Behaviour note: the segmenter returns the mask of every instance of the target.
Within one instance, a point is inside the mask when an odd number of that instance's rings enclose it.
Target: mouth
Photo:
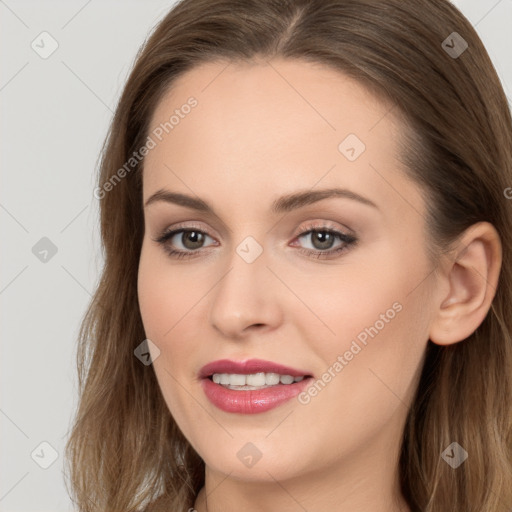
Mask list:
[[[244,361],[237,361],[230,359],[220,359],[204,365],[199,372],[199,378],[203,379],[213,377],[215,375],[226,376],[234,376],[232,385],[242,385],[249,384],[261,386],[266,384],[268,374],[269,376],[269,385],[279,384],[275,380],[275,375],[285,378],[283,384],[290,384],[289,377],[312,377],[312,373],[306,370],[302,370],[271,361],[266,361],[262,359],[248,359]],[[242,378],[250,377],[250,383],[242,382]],[[261,374],[265,374],[265,383],[261,379]],[[229,384],[224,376],[224,383]],[[258,375],[258,377],[253,376]]]
[[[283,375],[272,372],[257,372],[259,373],[245,374],[215,373],[206,377],[211,381],[228,389],[237,390],[258,390],[281,385],[288,386],[306,379],[312,378],[311,375],[294,376],[285,374]]]
[[[221,360],[210,363],[204,366],[199,373],[205,395],[213,405],[226,412],[234,413],[249,414],[265,412],[286,402],[297,395],[308,386],[313,379],[312,373],[276,363],[257,359],[243,361]]]

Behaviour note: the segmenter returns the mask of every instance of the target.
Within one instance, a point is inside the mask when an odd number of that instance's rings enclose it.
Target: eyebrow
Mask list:
[[[343,198],[353,200],[365,205],[378,209],[380,208],[369,199],[350,190],[342,188],[331,188],[313,191],[311,190],[302,191],[282,196],[274,201],[271,206],[271,213],[276,214],[289,212],[325,199],[334,198]],[[148,198],[144,207],[160,201],[175,204],[202,212],[211,213],[217,216],[211,206],[204,200],[184,194],[170,191],[164,189],[160,189]]]

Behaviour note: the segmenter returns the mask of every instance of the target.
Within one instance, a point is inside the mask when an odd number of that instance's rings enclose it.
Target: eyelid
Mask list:
[[[355,232],[349,228],[343,225],[339,225],[331,221],[323,220],[325,221],[308,221],[305,225],[301,224],[293,236],[297,237],[311,231],[329,230],[341,232],[341,234],[348,236],[356,236]],[[338,226],[342,226],[341,228]]]
[[[192,223],[185,222],[176,224],[161,230],[159,235],[157,235],[157,238],[160,238],[172,232],[179,231],[186,231],[195,230],[200,231],[205,234],[212,238],[216,238],[209,234],[210,230],[205,228],[200,224],[193,223],[196,221],[191,221]]]

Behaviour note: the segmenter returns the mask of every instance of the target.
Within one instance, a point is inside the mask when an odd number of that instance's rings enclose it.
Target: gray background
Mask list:
[[[75,350],[79,324],[95,286],[102,264],[98,228],[98,202],[92,195],[99,152],[116,102],[138,48],[150,31],[175,2],[169,1],[30,1],[0,0],[0,45],[2,68],[0,76],[1,129],[2,149],[0,153],[2,176],[0,211],[2,250],[0,286],[2,345],[0,377],[1,389],[0,422],[2,442],[0,488],[0,511],[69,511],[74,510],[63,483],[63,451],[76,399]],[[512,0],[459,0],[454,2],[475,26],[497,68],[508,97],[512,99]],[[45,30],[58,42],[58,49],[45,60],[30,45]],[[57,248],[56,254],[40,252],[48,248],[44,236]]]

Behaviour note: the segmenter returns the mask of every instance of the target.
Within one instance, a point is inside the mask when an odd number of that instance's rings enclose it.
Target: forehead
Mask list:
[[[178,77],[155,109],[150,125],[155,126],[169,119],[170,115],[184,105],[189,97],[194,96],[198,101],[198,106],[194,108],[195,118],[201,117],[201,121],[215,121],[216,132],[227,136],[237,132],[238,138],[254,129],[271,134],[285,127],[293,132],[321,133],[322,137],[330,134],[335,140],[348,131],[358,134],[362,138],[384,120],[383,130],[388,132],[392,123],[397,124],[392,114],[393,105],[373,95],[363,85],[339,71],[321,64],[302,60],[275,59],[270,61],[233,62],[227,61],[217,61],[200,64]],[[184,131],[176,126],[173,130],[174,135]],[[243,127],[243,133],[237,130]]]
[[[393,106],[375,96],[353,79],[336,70],[319,64],[298,60],[274,60],[238,63],[223,61],[201,64],[180,76],[157,106],[150,122],[150,134],[161,128],[161,140],[155,139],[156,145],[144,159],[144,197],[167,184],[190,194],[190,189],[203,197],[209,194],[207,183],[216,183],[216,191],[225,190],[227,200],[231,198],[234,186],[241,201],[255,201],[255,195],[291,192],[297,188],[310,188],[320,181],[322,186],[347,186],[396,201],[396,190],[384,183],[383,178],[399,187],[413,187],[405,182],[397,158],[397,142],[402,127],[393,114]],[[197,101],[193,108],[184,107],[192,96]],[[168,122],[174,114],[174,122]]]

